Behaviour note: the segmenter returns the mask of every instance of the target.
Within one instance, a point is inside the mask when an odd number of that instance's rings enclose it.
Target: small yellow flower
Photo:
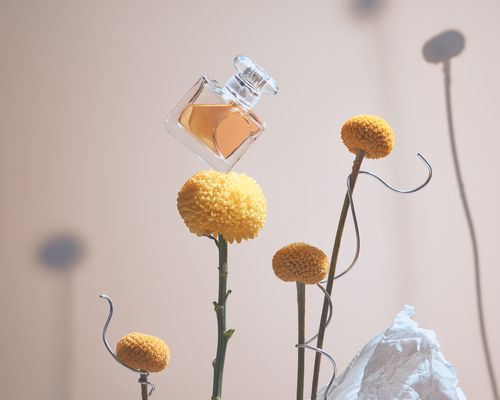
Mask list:
[[[351,152],[355,154],[364,149],[366,157],[374,159],[378,158],[382,158],[390,154],[394,146],[394,135],[392,129],[386,121],[378,116],[370,115],[358,115],[347,120],[344,124],[341,131],[341,136],[344,143]]]
[[[162,370],[168,365],[170,358],[170,352],[168,347],[163,340],[157,337],[138,332],[134,332],[125,336],[117,343],[116,354],[119,360],[130,368],[152,372],[158,372]]]
[[[260,187],[256,181],[246,175],[233,172],[225,173],[209,170],[198,173],[191,177],[183,186],[179,192],[177,202],[178,210],[186,225],[191,232],[199,236],[220,234],[231,244],[235,239],[238,243],[243,239],[252,239],[256,237],[265,224],[267,209],[266,200]]]
[[[329,269],[329,260],[325,253],[319,249],[306,243],[298,242],[287,245],[276,252],[273,258],[272,263],[273,269],[277,277],[286,282],[295,281],[307,284],[315,284],[321,281],[325,276]]]

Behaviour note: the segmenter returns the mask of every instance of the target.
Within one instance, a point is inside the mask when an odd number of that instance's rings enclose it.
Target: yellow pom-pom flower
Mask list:
[[[148,335],[138,332],[134,332],[125,336],[117,343],[116,354],[119,360],[124,364],[131,368],[151,372],[158,372],[162,370],[167,366],[170,359],[170,352],[168,347],[163,340],[155,336]]]
[[[325,276],[329,269],[329,260],[325,253],[321,250],[315,247],[305,243],[297,242],[288,245],[282,248],[275,253],[272,262],[273,269],[277,277],[286,282],[294,281],[309,284],[315,284],[321,281]]]
[[[371,115],[358,115],[347,120],[342,127],[341,134],[342,139],[347,148],[353,153],[357,154],[360,150],[364,150],[366,157],[371,159],[382,158],[390,154],[394,146],[394,137],[393,130],[385,120],[377,116]]]
[[[222,235],[226,241],[232,243],[235,239],[238,243],[244,239],[252,239],[256,237],[265,224],[267,208],[266,201],[261,188],[255,180],[246,175],[233,172],[225,173],[209,170],[198,172],[183,185],[179,193],[177,201],[178,210],[186,225],[191,232],[200,236],[207,235]]]

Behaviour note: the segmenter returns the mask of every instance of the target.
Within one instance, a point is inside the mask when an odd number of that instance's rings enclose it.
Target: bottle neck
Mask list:
[[[256,105],[260,97],[260,92],[254,88],[242,79],[238,75],[234,75],[225,83],[225,88],[230,96],[237,104],[241,105],[243,109],[247,111],[252,108]]]

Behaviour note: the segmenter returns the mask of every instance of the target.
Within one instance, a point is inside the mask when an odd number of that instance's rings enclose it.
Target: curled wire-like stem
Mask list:
[[[399,189],[389,184],[384,180],[380,177],[375,174],[368,171],[361,171],[358,173],[371,176],[376,179],[386,187],[391,190],[398,193],[405,194],[415,193],[423,188],[429,183],[432,178],[433,172],[431,164],[419,153],[417,153],[417,157],[425,164],[428,170],[428,175],[425,181],[420,185],[414,188],[410,189]]]
[[[294,347],[305,348],[314,351],[321,354],[327,358],[332,364],[333,368],[332,376],[325,390],[324,400],[326,400],[335,379],[337,371],[336,363],[333,357],[325,351],[316,347],[309,345],[319,336],[319,332],[312,337],[303,344],[298,344]],[[317,286],[324,294],[326,299],[328,300],[328,317],[325,326],[325,331],[329,324],[330,324],[333,313],[333,306],[331,298],[326,289],[318,282]]]
[[[148,381],[148,373],[141,373],[140,377],[138,381],[141,385],[141,389],[144,388],[144,390],[142,390],[143,394],[143,398],[146,400],[149,397],[155,392],[156,388],[154,384]],[[151,388],[148,392],[147,388],[149,387]]]
[[[348,273],[355,265],[359,257],[361,244],[358,220],[353,199],[352,180],[352,175],[350,174],[347,178],[347,192],[349,200],[351,213],[355,230],[356,242],[356,250],[352,261],[348,267],[342,272],[334,276],[334,279],[338,279]],[[425,181],[417,187],[409,189],[399,189],[389,184],[383,179],[377,175],[368,171],[359,171],[359,174],[364,174],[375,178],[387,188],[395,192],[403,194],[415,193],[425,187],[430,181],[432,177],[432,167],[428,161],[418,152],[417,156],[426,166],[428,171],[428,175]],[[296,347],[304,347],[319,353],[325,356],[332,362],[333,368],[333,375],[328,385],[325,390],[324,399],[326,400],[335,379],[336,373],[336,365],[334,359],[323,350],[309,345],[318,337],[319,332],[302,345],[296,345]],[[327,321],[325,325],[325,331],[331,320],[333,312],[333,307],[331,298],[325,288],[320,284],[316,285],[322,290],[329,304],[329,308]],[[326,281],[320,282],[325,283]]]
[[[152,383],[148,381],[146,381],[146,385],[149,385],[151,388],[148,394],[148,395],[150,398],[155,391],[156,389],[156,386]]]
[[[129,367],[120,361],[115,352],[111,348],[107,339],[107,330],[113,315],[114,309],[113,303],[110,297],[105,294],[100,294],[99,297],[104,299],[108,302],[109,306],[109,313],[103,329],[102,336],[103,341],[106,348],[110,354],[115,360],[117,362],[126,368],[134,372],[141,374],[143,373],[143,371],[134,369]]]
[[[155,385],[148,381],[149,372],[147,371],[132,368],[126,365],[120,361],[116,354],[111,348],[107,339],[107,331],[111,320],[113,315],[114,309],[113,303],[110,297],[105,294],[100,294],[99,297],[104,299],[108,302],[109,308],[109,313],[103,329],[102,336],[103,341],[106,348],[109,353],[115,361],[124,367],[133,372],[140,374],[139,382],[141,385],[141,387],[145,387],[149,386],[151,388],[148,393],[147,389],[142,390],[142,396],[143,400],[145,400],[152,395],[155,390]]]
[[[347,179],[347,191],[350,204],[350,208],[354,226],[356,239],[356,250],[353,259],[348,267],[343,271],[335,276],[334,279],[338,279],[348,273],[354,266],[359,258],[361,242],[360,239],[359,225],[353,199],[353,194],[351,180],[351,175],[349,175]],[[425,181],[417,187],[409,189],[400,189],[393,186],[388,183],[381,177],[371,172],[362,170],[358,173],[373,177],[387,188],[397,193],[406,194],[414,193],[425,187],[431,181],[433,172],[431,164],[418,152],[417,156],[425,165],[428,171],[428,175]]]
[[[326,289],[319,283],[318,282],[317,286],[324,294],[328,302],[328,315],[327,320],[325,325],[325,329],[328,327],[331,321],[333,313],[333,306],[331,298]],[[318,338],[319,332],[309,339],[310,340],[305,341],[305,344],[309,344]]]
[[[337,370],[337,366],[335,361],[334,358],[325,351],[316,347],[306,344],[297,344],[296,347],[301,347],[312,350],[321,354],[327,358],[331,363],[333,367],[333,371],[332,376],[325,390],[324,396],[324,400],[327,400],[330,391],[336,377]]]

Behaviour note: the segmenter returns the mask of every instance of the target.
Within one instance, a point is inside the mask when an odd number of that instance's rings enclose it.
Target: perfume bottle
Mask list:
[[[262,93],[266,93],[274,95],[278,93],[278,84],[268,73],[247,57],[239,55],[233,60],[237,71],[224,85],[206,76],[201,77],[167,117],[165,124],[167,131],[200,156],[214,168],[224,172],[230,171],[236,163],[263,131],[265,126],[263,121],[251,110],[257,103]]]

